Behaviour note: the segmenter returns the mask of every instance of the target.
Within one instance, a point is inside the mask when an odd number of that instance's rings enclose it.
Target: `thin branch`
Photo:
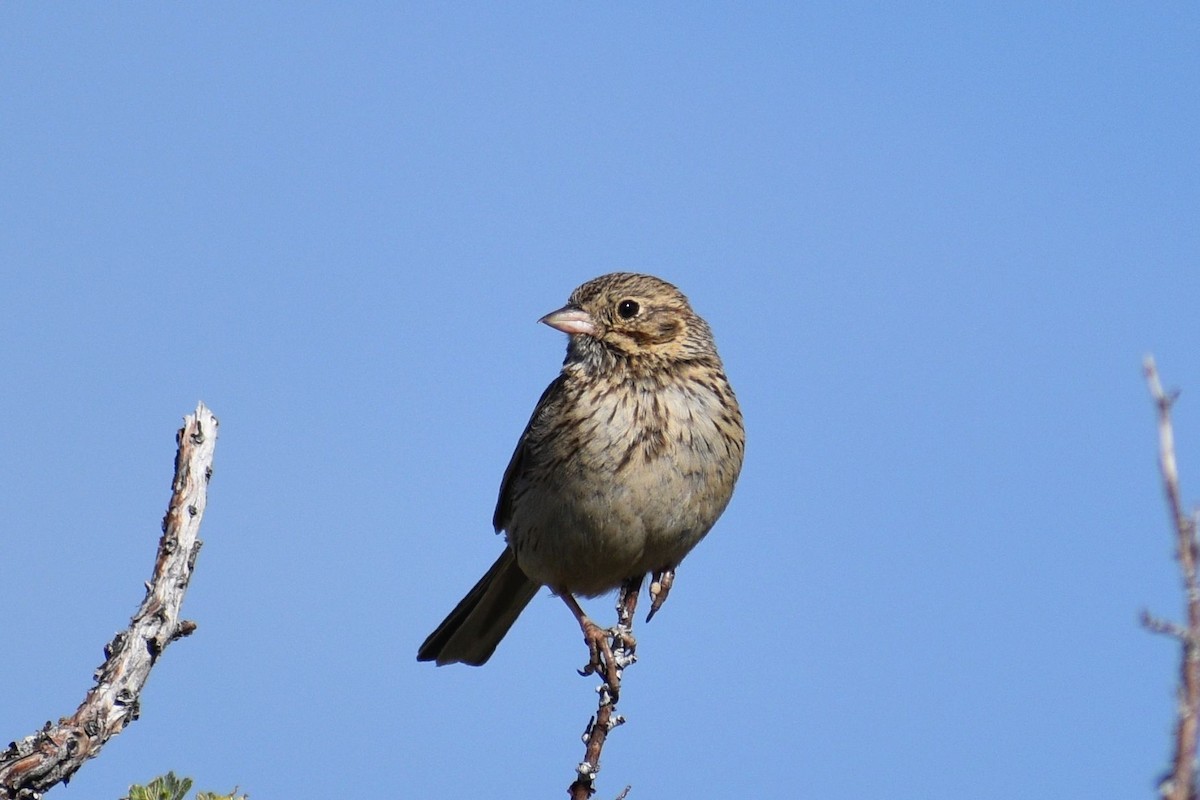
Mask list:
[[[1180,567],[1186,599],[1187,625],[1180,626],[1143,613],[1143,625],[1153,631],[1170,635],[1180,641],[1182,653],[1174,750],[1170,772],[1160,782],[1159,793],[1166,800],[1195,800],[1197,738],[1200,731],[1200,584],[1197,579],[1198,550],[1196,536],[1196,520],[1184,513],[1175,453],[1171,410],[1178,393],[1167,394],[1163,390],[1153,357],[1147,356],[1143,368],[1151,396],[1156,405],[1159,437],[1159,465],[1169,513],[1176,542],[1176,557]]]
[[[1144,609],[1140,616],[1140,622],[1149,632],[1164,635],[1176,639],[1181,643],[1186,644],[1191,637],[1189,631],[1179,624],[1152,615]]]
[[[191,634],[197,625],[178,616],[201,545],[198,534],[205,507],[219,422],[201,402],[176,436],[178,445],[171,499],[163,523],[152,579],[146,584],[146,595],[126,630],[118,633],[105,648],[105,661],[94,673],[96,683],[75,712],[55,725],[49,722],[36,733],[14,742],[0,756],[0,800],[37,800],[52,786],[69,780],[85,761],[96,756],[106,742],[139,716],[140,694],[152,668],[169,643]]]
[[[621,679],[624,669],[636,661],[636,641],[632,633],[632,625],[642,581],[640,576],[621,586],[616,605],[618,618],[618,624],[608,632],[612,661],[596,672],[605,680],[597,689],[599,696],[597,712],[589,721],[582,737],[585,744],[584,760],[577,765],[575,779],[567,789],[571,800],[589,800],[595,792],[595,779],[600,767],[600,757],[609,732],[625,722],[625,718],[615,713],[621,689]],[[619,798],[624,798],[630,790],[627,786]]]

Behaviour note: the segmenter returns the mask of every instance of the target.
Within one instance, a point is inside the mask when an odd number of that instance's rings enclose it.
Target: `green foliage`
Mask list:
[[[165,775],[157,777],[145,786],[139,785],[134,785],[130,787],[128,795],[121,800],[184,800],[193,783],[190,778],[177,778],[172,771]],[[248,795],[238,795],[235,790],[228,794],[219,794],[211,792],[197,792],[194,800],[247,800]]]
[[[172,771],[165,775],[157,777],[145,786],[131,785],[128,796],[122,800],[183,800],[192,785],[192,780],[188,778],[177,778]]]

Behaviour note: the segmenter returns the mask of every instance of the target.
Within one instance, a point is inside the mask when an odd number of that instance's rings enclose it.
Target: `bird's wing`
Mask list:
[[[538,418],[545,412],[546,408],[556,401],[565,376],[561,375],[549,384],[542,394],[527,424],[518,441],[513,454],[503,476],[493,520],[494,529],[498,533],[507,528],[511,515],[513,496],[517,479],[524,471],[528,450],[528,438],[531,430]]]

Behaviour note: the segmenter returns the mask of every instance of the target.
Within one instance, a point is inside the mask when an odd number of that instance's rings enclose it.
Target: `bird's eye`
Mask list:
[[[618,316],[626,320],[631,319],[637,315],[640,309],[639,305],[636,301],[629,299],[621,301],[617,307]]]

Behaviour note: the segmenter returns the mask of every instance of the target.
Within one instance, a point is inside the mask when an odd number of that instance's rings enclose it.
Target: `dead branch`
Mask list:
[[[1200,584],[1197,579],[1198,548],[1196,519],[1184,513],[1175,454],[1171,410],[1178,393],[1164,393],[1153,357],[1147,356],[1143,366],[1150,393],[1156,405],[1159,437],[1159,465],[1170,518],[1176,542],[1176,558],[1180,566],[1186,599],[1187,626],[1176,625],[1143,612],[1142,623],[1148,630],[1171,636],[1181,644],[1180,680],[1173,759],[1170,771],[1160,782],[1159,793],[1166,800],[1195,800],[1197,738],[1200,721]]]
[[[76,711],[56,724],[48,723],[38,732],[13,743],[0,756],[0,800],[39,800],[44,792],[60,782],[67,782],[85,761],[96,756],[106,742],[139,716],[141,692],[152,668],[168,644],[193,632],[196,624],[178,617],[201,544],[198,534],[206,503],[219,422],[201,402],[178,433],[172,496],[163,523],[153,575],[146,585],[146,595],[126,630],[119,632],[105,648],[105,661],[93,674],[96,682]]]
[[[625,718],[615,713],[621,689],[621,679],[624,669],[636,661],[636,641],[632,633],[632,625],[642,581],[640,576],[621,586],[616,605],[618,618],[617,626],[608,631],[612,661],[596,673],[605,679],[597,689],[599,696],[598,709],[587,725],[582,738],[585,744],[584,760],[576,766],[576,777],[567,789],[571,800],[589,800],[595,792],[595,779],[600,767],[600,757],[609,732],[625,722]],[[627,786],[619,798],[624,798],[630,790]]]

